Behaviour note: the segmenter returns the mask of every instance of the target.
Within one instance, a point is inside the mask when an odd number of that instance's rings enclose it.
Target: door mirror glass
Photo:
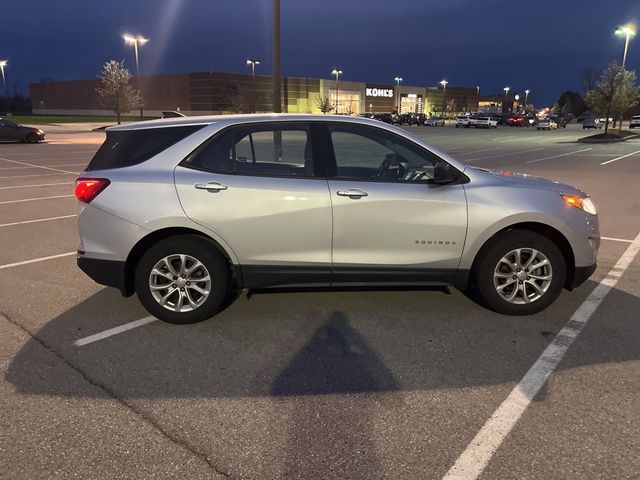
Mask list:
[[[451,165],[446,162],[442,161],[436,161],[434,168],[434,177],[432,181],[433,184],[447,184],[455,182],[459,180],[459,178],[457,174]]]

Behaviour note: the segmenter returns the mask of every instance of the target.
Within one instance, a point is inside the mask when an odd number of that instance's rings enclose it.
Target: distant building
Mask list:
[[[441,87],[426,87],[371,83],[329,79],[319,79],[296,77],[282,77],[282,111],[292,113],[320,113],[320,99],[327,99],[337,113],[348,114],[390,112],[442,113],[475,112],[479,108],[476,87],[447,87],[445,92]],[[265,75],[250,75],[216,72],[195,72],[191,73],[142,76],[139,84],[144,100],[144,112],[149,115],[158,115],[165,110],[178,110],[188,115],[230,113],[268,112],[272,110],[272,77]],[[100,79],[49,81],[29,84],[34,114],[63,114],[108,115],[112,113],[100,105],[96,93]]]

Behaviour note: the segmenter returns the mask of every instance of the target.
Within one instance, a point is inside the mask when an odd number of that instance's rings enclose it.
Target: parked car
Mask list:
[[[529,119],[521,115],[511,115],[508,119],[508,125],[511,126],[521,127],[524,126],[529,126]]]
[[[470,126],[476,128],[497,128],[497,121],[488,116],[480,116],[471,118],[470,122]]]
[[[390,124],[392,123],[392,115],[389,113],[375,113],[373,117],[376,120],[382,121],[382,122]]]
[[[546,117],[546,118],[539,120],[536,126],[537,130],[554,130],[558,129],[558,125],[555,120],[549,117]]]
[[[360,113],[356,116],[363,118],[374,118],[374,113],[370,112],[362,112],[364,113]]]
[[[640,127],[640,115],[634,115],[630,120],[629,124],[629,128],[632,129],[639,127]]]
[[[175,118],[184,117],[186,116],[182,113],[178,111],[162,111],[162,118]]]
[[[604,126],[604,122],[602,122],[600,118],[596,117],[585,117],[582,122],[582,128],[585,129],[600,129]]]
[[[411,120],[411,115],[406,113],[402,114],[397,114],[393,115],[392,119],[392,123],[395,125],[401,125],[405,124],[409,125]]]
[[[444,126],[445,124],[445,120],[443,117],[439,116],[432,116],[425,119],[424,124],[426,126]]]
[[[424,125],[424,123],[426,119],[427,118],[425,114],[421,113],[410,113],[409,125]]]
[[[533,314],[549,306],[564,288],[571,289],[583,283],[594,271],[600,239],[596,210],[589,196],[575,187],[525,175],[501,173],[470,167],[436,150],[405,130],[368,119],[340,116],[288,115],[216,116],[150,121],[107,128],[104,142],[77,181],[75,193],[83,207],[78,219],[80,240],[77,256],[78,266],[98,283],[118,288],[126,297],[136,292],[142,304],[155,318],[174,323],[191,323],[209,318],[221,309],[229,291],[236,289],[260,289],[309,287],[454,285],[463,290],[473,287],[488,306],[498,312],[515,315]]]
[[[456,116],[455,127],[457,128],[461,127],[468,128],[471,126],[471,117],[469,116],[458,116],[457,118]]]
[[[0,141],[15,141],[35,143],[45,140],[45,132],[39,128],[24,126],[16,123],[5,118],[0,118]]]

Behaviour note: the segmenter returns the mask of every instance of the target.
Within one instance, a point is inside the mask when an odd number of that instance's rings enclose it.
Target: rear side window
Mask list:
[[[89,164],[86,170],[97,170],[127,167],[141,163],[160,153],[203,127],[205,125],[192,125],[187,126],[155,128],[107,132],[106,140],[98,150]]]

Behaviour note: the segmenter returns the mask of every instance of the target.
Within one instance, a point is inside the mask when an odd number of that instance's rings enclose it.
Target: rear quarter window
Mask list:
[[[107,131],[106,139],[89,164],[86,170],[97,170],[127,167],[142,163],[170,147],[205,126],[203,125],[167,127],[117,131]]]

